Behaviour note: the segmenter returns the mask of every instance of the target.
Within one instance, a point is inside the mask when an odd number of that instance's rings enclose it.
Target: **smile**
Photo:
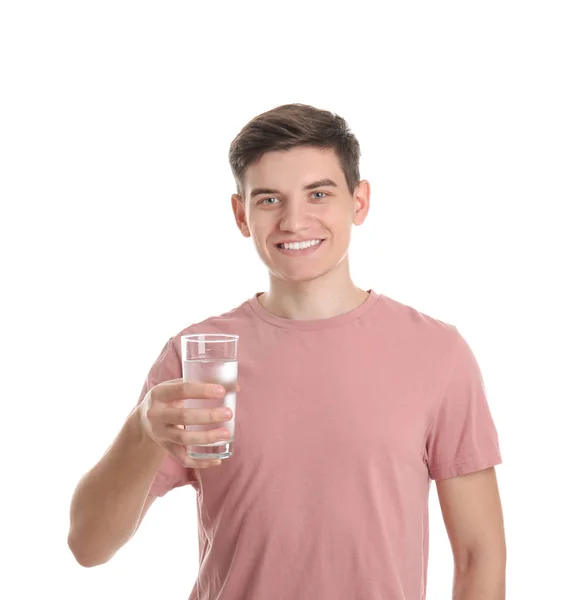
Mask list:
[[[325,240],[317,239],[301,242],[297,242],[286,244],[277,244],[276,246],[278,250],[284,254],[292,256],[302,256],[316,252]]]

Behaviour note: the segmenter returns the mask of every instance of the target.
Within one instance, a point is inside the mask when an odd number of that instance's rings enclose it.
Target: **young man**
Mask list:
[[[454,600],[499,600],[505,598],[505,546],[502,512],[494,467],[502,460],[477,361],[458,329],[372,290],[364,291],[353,283],[349,270],[348,252],[352,225],[362,225],[369,211],[370,183],[359,179],[359,144],[343,119],[329,112],[302,105],[285,105],[260,115],[245,126],[231,144],[230,161],[237,187],[231,205],[241,234],[252,239],[259,256],[269,271],[270,287],[229,312],[192,325],[170,337],[150,371],[135,408],[106,456],[79,482],[71,507],[70,546],[80,564],[91,566],[105,562],[130,539],[154,499],[181,485],[191,484],[198,492],[200,570],[190,600],[421,600],[425,599],[428,550],[428,497],[431,480],[435,481],[455,561]],[[182,382],[180,336],[192,333],[239,333],[239,391],[235,419],[235,452],[228,460],[199,462],[186,457],[184,445],[217,441],[224,418],[215,411],[182,408],[184,397],[211,396],[211,386]],[[187,423],[214,423],[211,431],[187,432],[179,427]]]

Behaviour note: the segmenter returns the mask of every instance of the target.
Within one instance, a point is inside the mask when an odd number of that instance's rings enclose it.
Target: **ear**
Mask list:
[[[353,221],[356,226],[362,225],[366,218],[370,207],[370,183],[366,180],[361,180],[355,189],[354,194],[354,210]]]
[[[231,198],[231,202],[233,211],[236,223],[241,232],[243,236],[248,238],[251,237],[251,234],[247,223],[245,207],[243,198],[238,194],[233,194]]]

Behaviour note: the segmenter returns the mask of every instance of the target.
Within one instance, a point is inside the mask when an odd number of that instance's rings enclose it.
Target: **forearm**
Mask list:
[[[453,600],[505,600],[505,561],[499,556],[473,559],[464,566],[456,565],[455,569],[453,591]]]
[[[106,562],[131,538],[139,522],[140,515],[152,482],[163,457],[163,449],[146,435],[140,424],[138,411],[136,408],[128,418],[114,442],[99,462],[81,479],[73,495],[70,512],[71,523],[68,541],[71,550],[79,563],[85,566],[93,566]]]

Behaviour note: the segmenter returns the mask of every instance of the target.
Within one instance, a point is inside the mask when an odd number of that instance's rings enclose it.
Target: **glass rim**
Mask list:
[[[196,342],[211,343],[225,343],[237,341],[239,339],[239,335],[233,334],[189,334],[183,335],[181,337],[182,342],[192,341]],[[214,339],[206,339],[208,338],[216,338]]]

